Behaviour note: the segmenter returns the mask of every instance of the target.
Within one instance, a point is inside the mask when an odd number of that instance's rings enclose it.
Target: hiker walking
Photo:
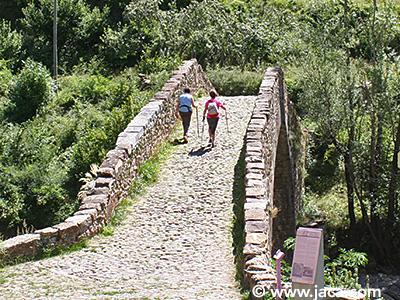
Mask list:
[[[207,120],[209,127],[209,143],[213,149],[216,145],[215,140],[215,134],[219,118],[219,108],[223,108],[225,111],[226,109],[220,101],[216,100],[217,94],[215,91],[210,91],[209,95],[210,95],[211,99],[206,102],[204,111],[203,116],[203,122],[205,117],[207,114]]]
[[[187,135],[190,124],[192,112],[192,107],[197,108],[194,103],[194,99],[192,95],[190,93],[190,88],[186,87],[184,90],[184,94],[181,95],[178,101],[176,112],[176,114],[177,118],[181,118],[184,132],[183,133],[183,138],[184,142],[188,143],[188,137]]]

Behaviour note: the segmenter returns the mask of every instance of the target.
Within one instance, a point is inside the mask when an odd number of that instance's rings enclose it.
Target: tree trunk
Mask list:
[[[345,165],[345,176],[347,189],[348,207],[348,212],[350,220],[350,228],[354,228],[355,222],[356,224],[354,209],[354,166],[352,158],[352,154],[350,150],[344,155]]]
[[[397,184],[398,178],[398,155],[400,148],[400,118],[399,116],[395,139],[393,155],[391,167],[391,173],[389,186],[388,199],[387,220],[385,228],[385,245],[387,250],[390,255],[392,247],[393,226],[394,228],[395,217],[394,215],[397,202],[396,195]]]

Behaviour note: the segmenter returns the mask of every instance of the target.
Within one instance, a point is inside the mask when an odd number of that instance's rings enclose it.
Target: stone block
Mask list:
[[[253,244],[263,246],[267,243],[268,239],[268,236],[264,233],[246,233],[245,242],[247,244]]]
[[[52,227],[58,229],[58,233],[59,237],[63,242],[68,243],[76,241],[77,238],[80,232],[79,226],[75,223],[71,222],[62,222]]]
[[[170,100],[169,94],[168,94],[163,91],[159,91],[161,92],[157,92],[154,96],[155,97],[153,97],[155,101],[159,101],[163,102],[165,101],[169,101],[169,98]]]
[[[253,112],[252,118],[257,119],[266,120],[264,121],[268,120],[269,113],[265,112]]]
[[[253,188],[260,188],[264,187],[264,182],[263,180],[255,179],[250,179],[245,181],[246,183],[246,187]]]
[[[250,142],[246,142],[248,143],[246,144],[248,148],[252,149],[255,148],[253,149],[258,149],[263,148],[263,144],[259,141],[248,141]]]
[[[249,125],[247,128],[247,131],[250,132],[262,132],[264,130],[264,126],[259,125],[255,124],[251,124],[253,125]]]
[[[254,173],[250,172],[245,175],[245,182],[246,182],[250,180],[263,180],[263,175],[258,173]]]
[[[13,257],[27,256],[31,257],[35,255],[38,251],[41,243],[41,238],[40,234],[35,234],[29,233],[31,234],[25,234],[16,236],[12,238],[8,239],[1,243],[1,247],[4,251],[6,256]]]
[[[249,156],[259,156],[263,157],[263,149],[253,149],[251,150],[247,149],[246,151],[246,155]]]
[[[245,222],[245,232],[250,233],[259,232],[263,233],[264,231],[265,233],[268,228],[268,226],[266,222],[260,221],[249,221]]]
[[[95,181],[95,187],[107,187],[111,189],[113,184],[115,181],[115,179],[114,178],[106,177],[97,177]]]
[[[171,79],[167,81],[164,85],[162,89],[163,91],[167,90],[168,91],[175,91],[179,89],[179,84],[178,82],[179,78],[175,77],[175,80],[171,80]]]
[[[252,209],[248,210],[245,210],[244,213],[244,220],[247,221],[265,221],[267,216],[265,211],[264,210],[256,209]]]
[[[137,133],[137,137],[134,139],[137,141],[144,135],[145,131],[145,130],[144,126],[138,126],[133,123],[135,122],[131,122],[126,128],[123,133],[128,134]]]
[[[244,209],[247,210],[252,210],[254,209],[259,210],[263,210],[265,211],[267,207],[267,202],[265,201],[247,202],[246,200],[246,203],[244,205]]]
[[[251,145],[247,144],[246,147],[246,152],[249,152],[247,153],[251,152],[262,153],[263,149],[263,147],[259,146]]]
[[[174,91],[172,88],[171,90],[169,86],[164,88],[162,88],[162,92],[164,93],[167,98],[170,103],[173,98],[174,92]]]
[[[158,110],[158,111],[162,110],[162,109],[164,105],[164,101],[155,99],[156,98],[152,98],[148,104],[147,105],[153,108],[159,109]]]
[[[266,252],[267,251],[266,248],[259,245],[247,244],[246,243],[243,249],[243,255],[246,257],[252,257],[258,255],[260,255]]]
[[[252,162],[259,163],[264,163],[264,161],[260,151],[258,155],[251,155],[247,154],[245,158],[245,162],[248,163]]]
[[[247,163],[246,166],[246,172],[250,172],[254,170],[260,170],[264,171],[266,167],[264,163],[256,162],[250,162],[252,163]]]
[[[128,126],[137,127],[142,127],[145,129],[147,129],[149,124],[150,124],[151,118],[144,114],[140,115],[140,112],[139,114],[135,116],[133,120],[130,122]]]
[[[108,222],[111,218],[117,205],[116,201],[110,201],[107,205],[105,212],[106,212],[106,218]]]
[[[93,203],[87,203],[81,204],[80,208],[79,206],[79,210],[78,213],[81,210],[87,210],[94,209],[96,210],[98,214],[102,211],[101,203],[95,202],[91,202]]]
[[[101,195],[108,195],[110,193],[110,189],[106,187],[101,187],[97,188],[94,188],[90,189],[87,193],[88,196]]]
[[[55,244],[58,240],[58,229],[51,227],[46,227],[48,228],[40,229],[35,231],[36,234],[40,234],[42,244]]]
[[[91,215],[75,215],[70,217],[65,220],[66,223],[73,223],[79,226],[79,232],[80,234],[86,231],[93,222],[92,217]]]
[[[98,171],[97,172],[98,176],[101,176],[115,178],[115,172],[113,168],[111,167],[99,167]]]
[[[92,203],[100,204],[102,209],[103,210],[104,210],[108,202],[108,196],[106,195],[92,195],[85,197],[82,201],[82,205],[89,204],[94,204]]]
[[[262,119],[251,119],[248,126],[251,127],[255,127],[259,128],[257,127],[265,128],[266,122],[266,120]]]
[[[132,152],[134,148],[134,145],[128,143],[124,143],[120,142],[122,143],[116,144],[116,149],[119,150],[125,151],[127,153],[128,157],[131,156]]]
[[[94,222],[97,218],[99,214],[99,211],[95,208],[89,208],[87,209],[81,209],[74,213],[75,216],[82,215],[90,215],[92,219],[92,222]],[[98,205],[100,204],[95,203]]]
[[[106,154],[106,158],[120,159],[120,160],[124,161],[129,158],[128,157],[127,152],[125,150],[118,148],[116,148],[111,150]]]
[[[128,126],[125,130],[118,135],[116,143],[117,145],[121,143],[129,143],[134,147],[137,145],[140,140],[140,139],[144,134],[145,130],[144,127],[130,126]]]
[[[111,158],[106,158],[100,166],[97,172],[98,176],[109,177],[117,178],[121,173],[123,168],[124,163],[121,159]]]
[[[153,107],[146,105],[141,110],[135,117],[132,122],[128,125],[132,126],[137,127],[143,126],[145,129],[148,129],[151,123],[157,116],[157,109],[154,107]],[[139,126],[136,124],[138,123],[134,121],[137,120],[135,119],[140,120]]]
[[[137,146],[137,145],[140,141],[139,139],[137,140],[134,135],[129,135],[131,136],[120,136],[117,138],[116,145],[118,147],[126,149],[127,153],[129,153],[130,156],[132,152]]]
[[[246,197],[248,197],[261,198],[265,196],[266,192],[265,188],[260,188],[246,187],[245,189],[245,193]]]
[[[275,283],[276,279],[275,275],[270,273],[262,272],[264,273],[256,274],[253,277],[254,280],[258,282],[263,281],[272,281],[273,285]]]
[[[261,141],[262,137],[262,133],[260,132],[247,132],[246,136],[246,140],[248,141],[252,140]]]

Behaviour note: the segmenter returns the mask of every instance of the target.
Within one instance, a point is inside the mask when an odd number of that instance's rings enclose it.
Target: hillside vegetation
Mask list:
[[[135,0],[58,0],[58,46],[59,76],[55,82],[53,72],[53,0],[0,0],[0,231],[7,237],[24,225],[38,227],[50,225],[72,213],[78,204],[76,195],[80,186],[79,180],[93,163],[100,163],[128,122],[161,86],[171,72],[185,59],[196,58],[202,65],[220,93],[230,95],[255,92],[265,69],[269,66],[281,66],[297,109],[310,133],[310,144],[307,162],[307,182],[302,221],[324,218],[331,233],[343,232],[341,243],[347,243],[376,257],[381,257],[386,264],[399,264],[400,245],[398,156],[400,144],[400,82],[399,78],[400,10],[398,1],[300,0],[241,1],[211,0],[198,1],[184,0]],[[140,85],[139,72],[151,78],[152,84],[145,89]]]

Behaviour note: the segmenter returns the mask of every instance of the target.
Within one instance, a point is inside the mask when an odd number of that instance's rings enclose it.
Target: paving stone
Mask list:
[[[189,144],[175,145],[173,152],[162,165],[158,183],[147,188],[147,192],[135,201],[122,225],[114,229],[113,236],[98,235],[89,239],[87,248],[72,253],[4,268],[0,276],[3,282],[0,286],[0,299],[39,299],[44,300],[85,299],[175,299],[237,300],[242,299],[239,288],[239,283],[235,280],[236,272],[233,255],[232,226],[234,220],[232,191],[235,178],[235,167],[238,161],[243,144],[243,139],[254,102],[257,97],[220,97],[229,111],[229,133],[224,118],[219,121],[216,135],[217,147],[201,153],[202,146],[206,146],[207,124],[204,131],[203,142],[197,135],[196,117],[192,118],[192,123],[189,132]],[[80,208],[87,210],[87,215],[96,214],[109,203],[107,195],[86,196]],[[67,236],[68,230],[79,230],[75,223],[62,223],[72,228],[57,228]],[[175,135],[171,137],[171,141],[182,136],[182,130],[180,126]],[[264,217],[263,213],[251,216],[257,220]],[[259,252],[264,250],[255,246],[250,252]],[[201,98],[200,111],[207,99]],[[120,158],[111,152],[109,158]],[[190,155],[191,151],[197,153],[202,155]]]

